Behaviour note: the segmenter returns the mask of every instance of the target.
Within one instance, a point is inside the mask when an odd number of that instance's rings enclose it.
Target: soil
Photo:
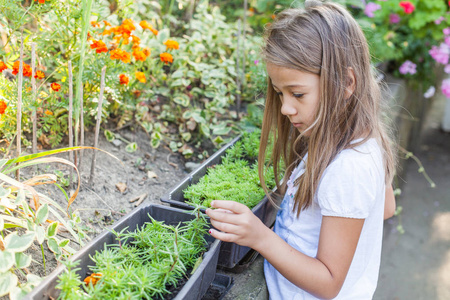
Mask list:
[[[169,148],[162,146],[157,149],[152,149],[147,135],[142,131],[136,132],[124,129],[117,133],[130,142],[136,142],[138,146],[137,151],[130,153],[125,151],[126,143],[115,145],[109,141],[101,134],[99,139],[98,148],[112,154],[115,158],[101,151],[96,151],[96,160],[93,184],[89,184],[89,178],[94,150],[83,150],[79,171],[81,176],[81,186],[77,197],[70,207],[70,212],[76,212],[80,215],[84,229],[92,239],[109,225],[131,211],[138,205],[144,205],[152,203],[163,204],[159,199],[172,188],[191,171],[185,168],[186,161],[182,155],[172,152]],[[29,268],[30,272],[43,277],[47,275],[57,267],[57,261],[44,243],[46,264],[45,269],[42,263],[42,255],[40,246],[35,242],[29,250],[35,261]],[[71,167],[61,164],[52,163],[47,165],[41,165],[38,170],[31,167],[21,169],[21,181],[31,178],[33,175],[47,173],[54,174],[57,169],[68,179]],[[62,191],[52,184],[35,187],[40,192],[50,197],[63,207],[67,207],[67,201]],[[92,132],[86,134],[86,145],[94,145]],[[66,188],[67,195],[76,189],[76,180],[71,186]],[[132,202],[129,201],[139,197],[144,194],[142,203]],[[70,246],[76,250],[80,248],[76,241],[71,241]],[[61,235],[66,238],[72,238],[68,234],[60,231]],[[69,154],[65,153],[58,156],[67,159]],[[29,153],[32,149],[26,149]],[[0,300],[8,298],[0,297]],[[59,148],[65,147],[62,144]],[[214,151],[210,149],[210,154]],[[73,172],[73,177],[77,173]]]

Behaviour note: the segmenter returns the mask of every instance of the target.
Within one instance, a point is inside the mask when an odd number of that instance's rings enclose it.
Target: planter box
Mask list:
[[[170,206],[187,209],[193,209],[193,207],[185,203],[186,199],[184,198],[183,191],[191,185],[195,184],[206,174],[208,167],[221,163],[222,159],[226,153],[226,150],[233,146],[242,136],[238,136],[223,147],[208,159],[197,169],[193,171],[188,175],[177,185],[166,194],[159,199],[163,202],[168,203]],[[218,265],[224,268],[230,269],[236,266],[251,249],[251,248],[242,246],[232,243],[223,242],[220,251]],[[252,211],[266,226],[271,227],[275,221],[277,210],[271,203],[266,195],[252,210]]]
[[[209,234],[204,237],[211,244],[209,250],[203,254],[203,259],[200,265],[178,293],[174,299],[181,300],[201,299],[208,289],[215,277],[218,257],[221,242],[212,238]],[[152,204],[152,205],[139,207],[118,221],[109,228],[119,232],[126,227],[132,231],[141,226],[146,222],[150,221],[148,215],[158,221],[163,221],[169,225],[176,225],[181,222],[192,220],[195,216],[178,209],[165,206]],[[106,230],[99,235],[79,251],[71,257],[72,261],[80,260],[78,275],[79,274],[83,280],[89,271],[88,266],[93,264],[90,256],[94,255],[96,251],[100,251],[104,249],[104,244],[118,244],[115,237],[110,231]],[[38,286],[32,292],[27,295],[25,299],[55,299],[58,297],[60,290],[55,289],[58,277],[64,270],[64,266],[59,266]]]

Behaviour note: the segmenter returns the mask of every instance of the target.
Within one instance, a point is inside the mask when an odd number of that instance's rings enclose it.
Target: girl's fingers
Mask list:
[[[211,218],[210,221],[212,226],[217,229],[221,231],[226,233],[230,233],[237,234],[239,231],[239,226],[231,223],[226,222],[222,222]]]
[[[206,214],[213,220],[225,223],[238,224],[239,224],[240,220],[240,216],[228,210],[218,209],[206,209]]]
[[[234,201],[220,200],[215,200],[211,202],[211,207],[215,208],[219,208],[231,211],[231,212],[239,214],[240,213],[245,213],[245,212],[250,209],[245,205]]]
[[[237,236],[233,234],[229,233],[221,232],[214,229],[210,229],[209,232],[213,237],[222,241],[227,242],[233,242],[237,240]]]

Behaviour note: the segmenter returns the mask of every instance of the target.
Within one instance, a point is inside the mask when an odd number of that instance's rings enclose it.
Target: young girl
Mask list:
[[[214,200],[207,212],[215,229],[210,230],[211,235],[223,241],[232,242],[253,248],[265,257],[265,276],[271,299],[371,299],[376,288],[379,271],[385,201],[388,217],[395,207],[391,184],[395,166],[394,151],[382,123],[380,90],[371,72],[370,57],[366,40],[357,23],[345,9],[337,4],[307,1],[304,9],[289,9],[279,14],[274,23],[268,27],[263,51],[269,77],[259,157],[260,180],[268,193],[263,176],[265,154],[270,134],[273,134],[274,143],[272,160],[276,175],[283,165],[287,171],[277,188],[284,196],[273,231],[267,227],[244,205],[232,201]]]

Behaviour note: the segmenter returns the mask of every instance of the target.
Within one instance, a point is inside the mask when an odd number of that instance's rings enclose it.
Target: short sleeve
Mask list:
[[[351,149],[347,149],[337,157],[326,169],[321,179],[317,193],[317,200],[323,216],[331,216],[364,219],[368,217],[371,210],[376,200],[379,180],[377,180],[376,171],[377,165],[370,153],[360,153]]]

